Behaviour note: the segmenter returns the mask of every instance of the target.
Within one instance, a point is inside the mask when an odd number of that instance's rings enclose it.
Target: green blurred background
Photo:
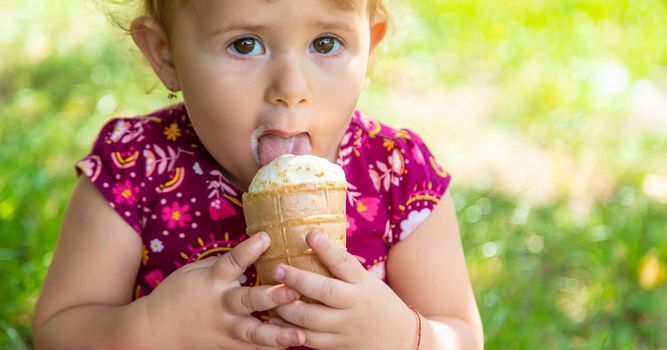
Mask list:
[[[607,349],[667,349],[667,295],[664,283],[667,270],[667,38],[667,1],[661,0],[397,0],[390,4],[394,29],[375,57],[371,83],[360,106],[374,118],[419,131],[455,179],[452,187],[471,276],[484,324],[487,348]],[[62,217],[75,181],[73,164],[87,152],[100,127],[110,116],[146,113],[167,103],[165,90],[159,85],[126,35],[109,23],[96,0],[9,0],[0,2],[0,349],[30,349],[30,317],[57,238]]]

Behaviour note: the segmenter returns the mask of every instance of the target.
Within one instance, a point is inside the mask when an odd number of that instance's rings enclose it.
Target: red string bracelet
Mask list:
[[[422,330],[421,318],[419,314],[415,308],[409,305],[408,306],[415,314],[417,318],[418,322],[417,343],[416,350],[419,350],[421,338]]]

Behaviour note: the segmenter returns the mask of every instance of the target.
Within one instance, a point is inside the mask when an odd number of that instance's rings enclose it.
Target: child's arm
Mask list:
[[[80,348],[101,344],[124,346],[126,341],[137,341],[146,330],[141,329],[141,308],[137,305],[121,307],[130,303],[136,275],[141,262],[142,244],[139,235],[113,211],[88,179],[82,178],[78,183],[66,214],[57,246],[36,307],[33,322],[33,337],[36,348]]]
[[[422,328],[421,349],[482,349],[484,337],[481,320],[467,271],[454,206],[448,191],[425,221],[418,226],[413,233],[390,250],[386,266],[390,286],[405,303],[416,308],[422,316]]]
[[[284,286],[239,287],[238,277],[269,247],[258,234],[241,243],[225,255],[206,259],[184,266],[167,277],[150,295],[131,303],[133,288],[142,255],[142,243],[140,238],[108,204],[89,180],[81,178],[70,203],[56,250],[42,289],[33,320],[33,336],[35,349],[176,349],[186,347],[200,348],[255,349],[300,344],[289,339],[297,335],[294,330],[264,324],[250,316],[251,312],[265,310],[296,300]]]

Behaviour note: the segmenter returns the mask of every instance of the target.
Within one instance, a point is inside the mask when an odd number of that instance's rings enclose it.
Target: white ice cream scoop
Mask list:
[[[346,184],[345,174],[342,168],[338,165],[327,160],[327,159],[311,155],[301,155],[283,154],[260,169],[254,177],[249,187],[249,193],[266,191],[292,185],[321,182],[335,182]]]

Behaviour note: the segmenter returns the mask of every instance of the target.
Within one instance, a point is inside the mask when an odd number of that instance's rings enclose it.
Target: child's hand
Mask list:
[[[244,272],[269,246],[268,235],[263,233],[252,236],[222,256],[209,258],[183,266],[168,277],[149,295],[145,297],[145,306],[148,329],[151,332],[155,348],[166,349],[190,348],[197,349],[252,349],[281,348],[302,343],[305,336],[302,330],[263,323],[250,315],[251,312],[267,310],[299,299],[298,293],[284,285],[270,286],[241,287],[238,279]],[[262,241],[261,236],[267,237],[267,241]]]
[[[305,345],[316,349],[409,349],[416,337],[417,321],[414,315],[407,306],[393,290],[381,280],[365,269],[354,256],[342,249],[325,235],[310,233],[307,237],[307,242],[335,278],[330,278],[282,264],[277,266],[273,273],[275,279],[307,296],[322,302],[324,305],[306,303],[301,301],[281,306],[276,309],[282,319],[290,323],[304,328],[306,335]],[[286,326],[290,324],[276,318],[271,323]],[[284,277],[277,273],[281,266],[285,271]]]

